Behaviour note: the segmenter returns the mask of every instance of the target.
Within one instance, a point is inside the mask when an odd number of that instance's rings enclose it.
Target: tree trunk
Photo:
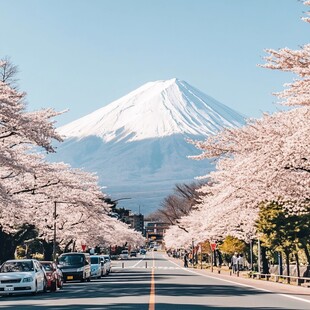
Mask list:
[[[297,276],[300,277],[300,270],[299,261],[299,257],[297,253],[295,253],[296,264],[297,272]]]
[[[26,239],[32,238],[37,235],[36,234],[35,227],[34,225],[25,224],[14,234],[5,233],[0,225],[0,242],[1,246],[0,257],[0,262],[3,262],[9,259],[14,259],[15,255],[16,247],[23,244]]]
[[[279,275],[283,275],[283,266],[282,257],[282,253],[280,252],[278,252],[278,258],[279,272],[278,271]]]
[[[262,273],[265,274],[269,274],[269,264],[266,254],[266,247],[261,246],[261,250],[262,262],[262,270],[263,268]]]
[[[220,251],[221,250],[216,250],[217,252],[218,257],[219,267],[221,267],[223,263],[223,260],[222,255]]]
[[[64,249],[65,254],[67,252],[71,252],[71,250],[69,248],[72,243],[74,248],[74,246],[73,239],[71,239],[66,245]]]
[[[289,279],[290,273],[290,261],[289,257],[290,253],[289,251],[285,251],[286,258],[286,262],[287,276],[288,276],[287,281],[288,285],[290,282],[290,277]]]
[[[44,260],[51,261],[53,260],[53,241],[48,242],[45,240],[41,240],[42,246],[43,246],[43,250]]]
[[[0,242],[1,246],[0,257],[0,263],[2,263],[9,259],[14,259],[14,256],[16,248],[16,243],[14,240],[14,235],[8,234],[4,232],[3,231],[1,227],[0,230]]]
[[[307,244],[302,244],[302,247],[305,253],[307,260],[307,264],[309,267],[310,263],[310,255],[309,251],[307,247]]]

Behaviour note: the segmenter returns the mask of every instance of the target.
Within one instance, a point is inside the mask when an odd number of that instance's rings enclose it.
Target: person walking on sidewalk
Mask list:
[[[242,271],[244,268],[243,254],[240,254],[237,260],[237,265],[239,266],[237,266],[239,271]]]
[[[185,251],[184,258],[184,267],[187,268],[188,266],[188,255]]]
[[[238,253],[234,253],[233,257],[232,255],[231,264],[233,273],[236,273],[238,269]]]

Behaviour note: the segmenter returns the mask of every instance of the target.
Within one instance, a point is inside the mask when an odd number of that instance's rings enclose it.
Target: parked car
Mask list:
[[[121,254],[120,255],[120,259],[128,259],[129,258],[129,254],[128,250],[122,250]]]
[[[57,267],[56,263],[55,263],[51,261],[40,261],[40,262],[44,269],[47,277],[47,290],[49,290],[53,292],[57,290],[57,288],[62,288],[63,284],[63,275],[61,270]]]
[[[90,255],[87,253],[71,252],[69,253],[64,253],[59,256],[58,261],[58,266],[63,274],[63,278],[64,282],[72,280],[79,280],[83,283],[86,279],[89,282],[91,278],[91,268]]]
[[[23,259],[19,260],[9,260],[3,263],[0,268],[0,295],[8,294],[21,293],[31,293],[35,294],[40,291],[45,292],[47,288],[47,282],[46,275],[44,269],[41,264],[37,260],[33,259]]]
[[[92,255],[90,256],[91,262],[91,277],[98,278],[99,278],[102,276],[107,274],[106,267],[102,262],[101,260],[101,256],[99,255]]]
[[[106,269],[106,273],[107,275],[112,271],[111,260],[110,255],[101,255],[101,260],[104,264]]]
[[[131,251],[130,253],[130,257],[137,257],[137,252],[135,251]]]
[[[145,255],[146,254],[146,250],[144,249],[140,249],[140,253],[141,255]]]

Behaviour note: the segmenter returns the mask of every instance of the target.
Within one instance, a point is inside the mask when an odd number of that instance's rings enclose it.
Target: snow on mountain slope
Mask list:
[[[244,121],[239,114],[210,97],[183,81],[175,79],[151,82],[147,83],[125,96],[94,112],[64,126],[59,128],[59,132],[66,137],[74,137],[81,138],[92,135],[102,138],[105,142],[125,140],[132,141],[169,136],[174,134],[203,135],[213,134],[225,126],[237,126]]]
[[[171,193],[176,183],[192,183],[196,176],[203,175],[214,169],[213,164],[207,161],[194,161],[186,157],[200,152],[185,141],[186,137],[201,139],[220,130],[224,127],[232,127],[244,124],[244,117],[183,81],[172,79],[171,80],[151,82],[144,85],[125,96],[96,111],[58,129],[61,134],[66,137],[65,141],[57,146],[57,153],[49,155],[50,160],[68,162],[74,167],[78,167],[98,174],[101,185],[107,187],[105,191],[114,199],[128,197],[132,199],[120,201],[120,206],[136,211],[140,208],[143,213],[147,214],[157,209],[164,198]]]

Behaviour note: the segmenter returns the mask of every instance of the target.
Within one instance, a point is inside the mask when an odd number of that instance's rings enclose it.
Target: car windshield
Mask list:
[[[91,264],[99,264],[100,262],[100,258],[98,257],[91,257]]]
[[[41,264],[46,271],[52,271],[53,269],[52,264],[48,263],[41,263]]]
[[[0,271],[1,273],[8,272],[25,272],[34,271],[34,267],[32,261],[6,261],[1,267]]]
[[[84,255],[73,255],[67,254],[69,255],[61,255],[59,258],[59,264],[65,266],[69,266],[84,265]]]

